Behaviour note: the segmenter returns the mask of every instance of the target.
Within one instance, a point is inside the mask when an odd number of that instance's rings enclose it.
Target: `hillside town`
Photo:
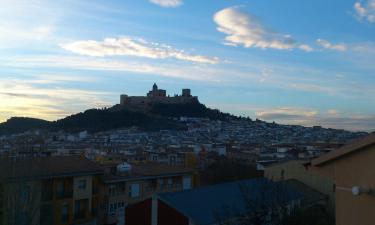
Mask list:
[[[199,225],[227,223],[240,215],[252,224],[282,224],[287,220],[299,220],[296,212],[305,213],[315,212],[326,222],[322,225],[332,225],[335,216],[338,222],[346,209],[338,208],[341,200],[334,195],[339,184],[331,177],[321,176],[325,168],[325,162],[355,149],[374,145],[374,135],[365,133],[323,128],[319,126],[307,127],[292,125],[284,125],[246,118],[233,117],[228,120],[215,120],[208,118],[182,116],[171,119],[185,123],[187,130],[171,130],[145,131],[135,126],[118,129],[95,132],[84,130],[79,132],[40,130],[30,130],[25,132],[0,136],[0,224],[13,225],[23,224],[48,225],[52,224],[109,225],[159,225],[194,224]],[[133,101],[131,97],[121,97],[121,105],[139,110],[168,98],[163,90],[159,90],[155,84],[143,102]],[[184,88],[183,94],[169,104],[181,104],[181,98],[191,99],[190,90]],[[232,207],[218,214],[213,212],[222,210],[228,205]],[[361,185],[357,192],[365,191]],[[248,197],[243,191],[251,193]]]

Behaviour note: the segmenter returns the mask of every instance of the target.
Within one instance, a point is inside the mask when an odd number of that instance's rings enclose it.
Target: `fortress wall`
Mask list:
[[[129,96],[125,95],[125,94],[120,96],[120,104],[123,105],[128,105],[138,107],[146,107],[151,104],[155,103],[174,104],[182,104],[199,102],[197,96],[187,96],[187,89],[186,88],[185,95],[179,96],[169,97],[161,96],[157,95],[153,97],[148,94],[148,96]],[[163,90],[160,90],[161,92],[157,94],[162,94],[166,91]]]

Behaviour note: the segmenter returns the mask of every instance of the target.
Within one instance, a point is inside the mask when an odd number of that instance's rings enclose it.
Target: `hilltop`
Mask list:
[[[23,117],[14,117],[0,124],[0,135],[7,135],[20,133],[31,130],[64,130],[70,132],[76,132],[84,130],[91,132],[95,132],[135,126],[144,131],[171,130],[186,130],[185,124],[177,119],[182,116],[190,117],[207,118],[213,120],[219,120],[238,119],[238,117],[208,108],[204,105],[196,102],[194,103],[173,104],[159,103],[152,104],[148,109],[141,109],[137,110],[126,107],[120,105],[116,105],[110,108],[98,109],[90,109],[80,113],[72,115],[56,121],[48,121],[39,119]]]
[[[197,96],[191,96],[191,89],[182,89],[181,94],[170,97],[166,94],[166,90],[160,89],[155,83],[149,92],[144,96],[129,96],[123,93],[120,97],[120,103],[109,108],[97,109],[91,109],[54,121],[48,121],[34,118],[16,117],[12,118],[5,122],[0,124],[0,135],[8,135],[21,133],[33,130],[77,132],[86,130],[92,133],[103,131],[134,127],[141,131],[180,130],[188,130],[189,123],[179,119],[183,117],[204,118],[213,121],[220,121],[232,124],[231,126],[240,128],[242,126],[251,127],[247,132],[251,134],[254,140],[258,137],[265,140],[270,140],[274,138],[293,135],[298,139],[305,139],[309,136],[316,137],[325,136],[329,139],[334,139],[338,136],[347,137],[351,139],[367,134],[363,132],[352,132],[328,128],[314,127],[315,128],[292,125],[281,125],[274,123],[268,123],[257,119],[254,121],[248,118],[239,117],[226,113],[221,112],[216,109],[211,109],[200,103]]]

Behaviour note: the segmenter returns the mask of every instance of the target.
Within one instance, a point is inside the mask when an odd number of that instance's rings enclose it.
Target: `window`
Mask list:
[[[30,187],[29,186],[25,186],[21,192],[21,196],[20,196],[23,203],[24,201],[25,205],[29,199],[30,189]]]
[[[89,207],[89,203],[88,199],[84,199],[80,200],[76,200],[75,203],[74,214],[75,219],[84,219],[86,216],[86,212],[88,212]]]
[[[118,208],[123,208],[124,206],[124,202],[118,202]]]
[[[115,215],[116,213],[116,205],[117,207],[116,203],[112,203],[111,205],[110,203],[109,212],[110,215]]]
[[[183,177],[183,190],[187,190],[191,189],[192,184],[191,183],[191,177],[189,176],[185,176],[187,177]]]
[[[164,179],[159,179],[159,185],[162,189],[164,186]]]
[[[110,185],[108,189],[109,196],[114,196],[116,194],[115,191],[116,188],[115,185]]]
[[[172,178],[168,178],[168,186],[169,188],[173,187],[173,179]]]
[[[63,180],[59,180],[58,182],[57,180],[57,188],[56,188],[58,195],[62,195],[64,192],[64,184]]]
[[[84,180],[79,180],[78,187],[80,190],[85,190],[86,188],[86,180],[82,179]]]
[[[169,163],[172,165],[175,165],[176,163],[176,156],[172,155],[171,157],[170,155],[169,161],[170,159]]]
[[[139,197],[140,191],[140,185],[138,184],[131,184],[129,190],[129,197],[135,198]]]
[[[67,223],[68,221],[68,217],[69,205],[66,203],[65,202],[62,206],[61,211],[61,222],[63,223]]]

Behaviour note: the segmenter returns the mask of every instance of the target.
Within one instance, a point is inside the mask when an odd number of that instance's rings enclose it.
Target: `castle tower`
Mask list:
[[[182,89],[182,96],[185,97],[191,97],[191,90],[189,89]]]
[[[154,83],[153,86],[152,90],[154,91],[158,90],[158,85],[157,87],[156,83]]]

